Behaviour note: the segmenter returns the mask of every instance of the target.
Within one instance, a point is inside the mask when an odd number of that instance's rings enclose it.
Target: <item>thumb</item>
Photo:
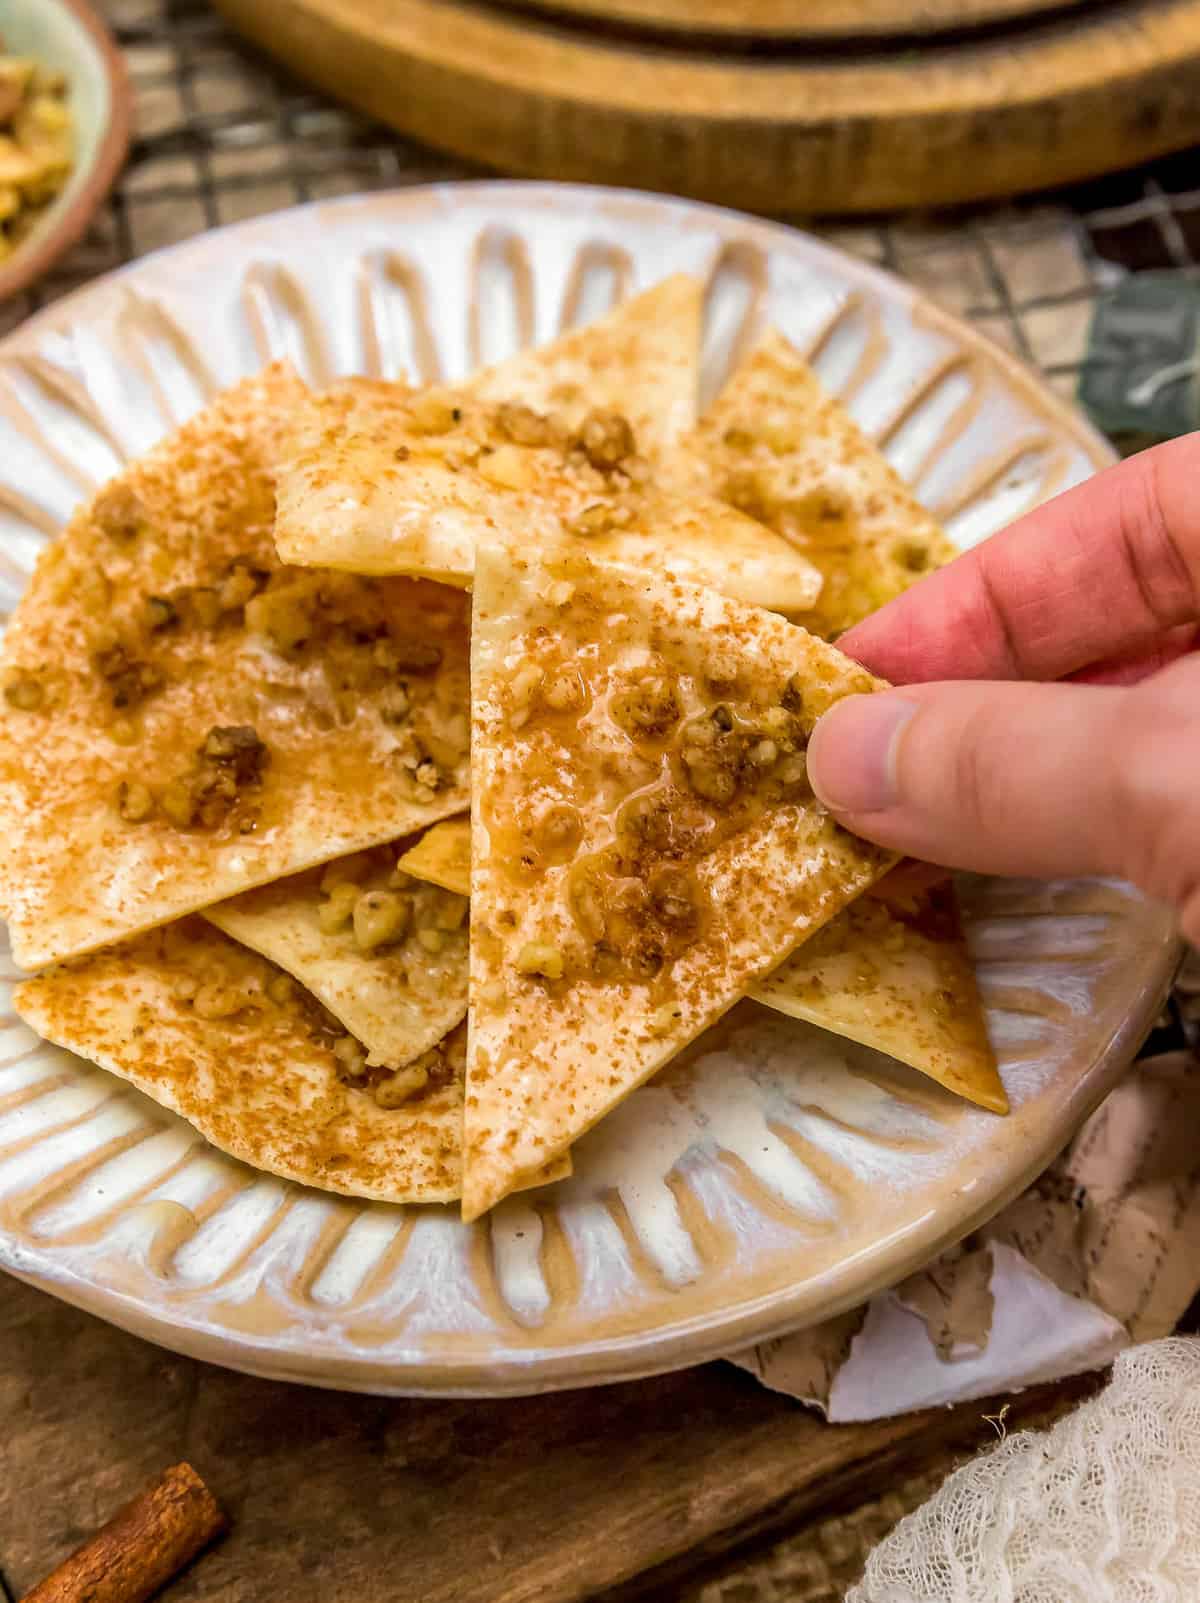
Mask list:
[[[809,748],[809,776],[817,796],[847,828],[885,846],[948,866],[986,872],[1051,877],[1098,873],[1121,875],[1183,909],[1200,885],[1200,748],[1200,673],[1193,658],[1129,689],[1067,684],[960,682],[920,685],[841,701],[817,723]]]

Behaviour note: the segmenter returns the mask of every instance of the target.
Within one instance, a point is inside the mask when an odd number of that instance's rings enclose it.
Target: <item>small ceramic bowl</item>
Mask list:
[[[86,0],[0,0],[0,35],[5,53],[31,56],[66,75],[76,143],[76,162],[66,186],[29,237],[0,266],[0,302],[28,286],[81,237],[112,185],[126,155],[130,136],[131,96],[124,64],[112,36]]]

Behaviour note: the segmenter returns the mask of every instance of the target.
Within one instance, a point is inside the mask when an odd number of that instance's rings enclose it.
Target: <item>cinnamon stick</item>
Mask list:
[[[227,1528],[226,1517],[194,1469],[185,1462],[168,1469],[158,1481],[131,1502],[49,1576],[27,1594],[22,1603],[143,1603],[184,1567],[204,1547]]]

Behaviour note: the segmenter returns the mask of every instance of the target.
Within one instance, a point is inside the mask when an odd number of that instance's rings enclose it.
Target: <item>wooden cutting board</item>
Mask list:
[[[999,0],[1017,11],[986,31],[936,35],[918,48],[908,39],[796,44],[725,42],[699,35],[658,36],[471,0],[215,0],[232,23],[305,77],[408,134],[509,174],[661,189],[765,212],[858,212],[948,203],[1056,185],[1141,161],[1200,140],[1200,0],[1110,0],[1028,15],[1029,0]],[[882,15],[875,7],[904,8],[904,0],[828,0],[844,17]],[[569,4],[667,7],[678,17],[694,0],[565,0]],[[996,0],[931,0],[934,6],[987,7]],[[745,0],[781,16],[786,0]],[[728,12],[734,0],[697,0]]]
[[[835,1428],[724,1364],[611,1388],[526,1399],[445,1402],[359,1397],[257,1380],[170,1355],[24,1285],[0,1276],[0,1596],[20,1597],[168,1465],[188,1458],[233,1520],[232,1533],[168,1588],[167,1603],[569,1603],[615,1592],[675,1599],[678,1579],[735,1545],[892,1490],[902,1472],[957,1444],[969,1451],[995,1440],[996,1405],[979,1404],[862,1426]],[[1018,1400],[1005,1423],[1061,1409],[1096,1382],[1037,1389]]]
[[[1020,17],[1039,15],[1074,5],[1096,4],[1098,0],[814,0],[689,0],[521,0],[525,4],[553,14],[587,17],[617,25],[747,37],[804,39],[837,37],[852,39],[865,35],[920,36],[959,31]]]

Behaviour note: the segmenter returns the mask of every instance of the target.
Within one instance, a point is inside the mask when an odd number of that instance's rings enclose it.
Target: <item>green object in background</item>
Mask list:
[[[1100,428],[1111,434],[1134,434],[1154,438],[1174,437],[1200,427],[1200,281],[1179,274],[1153,272],[1133,275],[1097,303],[1089,335],[1088,350],[1078,383],[1078,398]]]

